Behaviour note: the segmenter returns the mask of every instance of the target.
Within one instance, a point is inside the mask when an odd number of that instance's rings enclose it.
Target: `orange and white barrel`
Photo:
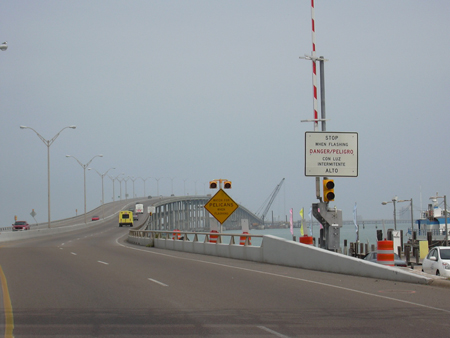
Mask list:
[[[175,229],[173,233],[173,235],[172,239],[175,240],[180,240],[181,238],[180,230],[179,229]]]
[[[378,241],[377,244],[377,262],[384,265],[389,266],[394,266],[394,246],[393,241],[387,240],[383,240],[385,241]]]
[[[313,239],[313,237],[311,236],[309,236],[305,234],[304,236],[301,236],[299,240],[300,242],[301,243],[309,245],[313,245],[314,244]]]
[[[209,242],[212,243],[217,243],[218,239],[218,235],[214,235],[218,233],[219,232],[215,230],[211,230],[210,238]]]
[[[247,240],[248,237],[248,245],[251,245],[251,237],[249,236],[240,236],[240,245],[245,245]],[[243,234],[249,234],[248,232],[244,231]]]

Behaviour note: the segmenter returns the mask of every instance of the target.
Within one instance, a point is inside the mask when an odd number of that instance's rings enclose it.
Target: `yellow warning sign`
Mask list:
[[[223,224],[226,220],[239,206],[221,189],[205,204],[204,208],[221,224]]]

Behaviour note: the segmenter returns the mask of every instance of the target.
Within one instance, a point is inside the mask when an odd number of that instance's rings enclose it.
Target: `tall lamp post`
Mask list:
[[[176,177],[166,177],[171,180],[171,195],[173,195],[174,194],[173,189],[173,182]]]
[[[101,177],[102,185],[102,217],[104,220],[104,177],[111,169],[115,169],[116,168],[111,168],[106,171],[106,172],[102,174],[95,169],[91,168],[88,168],[88,170],[92,170],[92,169],[96,171],[99,176]]]
[[[127,182],[130,178],[130,176],[128,176],[124,178],[121,180],[125,181],[125,194],[126,200],[128,199],[127,184]]]
[[[157,195],[159,198],[159,180],[163,178],[164,177],[159,177],[161,178],[154,178],[157,182]]]
[[[66,155],[66,157],[73,157],[80,165],[83,169],[84,173],[84,220],[85,224],[87,223],[86,216],[86,169],[95,157],[103,157],[103,155],[95,155],[90,161],[85,164],[83,164],[75,157],[71,155]]]
[[[76,129],[76,125],[71,125],[73,126],[69,126],[65,127],[58,132],[52,139],[48,140],[47,140],[40,135],[37,131],[30,127],[24,126],[20,126],[21,129],[29,129],[35,132],[37,135],[43,142],[47,147],[47,163],[48,171],[47,169],[48,183],[48,228],[52,227],[51,226],[51,214],[50,193],[50,147],[63,130],[68,128],[75,129]]]
[[[137,178],[138,177],[134,178],[136,177],[130,177],[131,181],[132,179],[133,185],[133,198],[137,197],[135,195],[135,181]]]
[[[393,203],[394,209],[394,214],[393,212],[394,220],[394,230],[397,230],[396,223],[396,203],[398,199],[398,197],[396,196],[391,200],[393,201],[386,201],[388,202],[384,201],[383,200],[382,205],[387,205],[389,203]]]
[[[152,177],[148,177],[144,179],[145,178],[139,177],[137,178],[139,178],[143,181],[144,185],[144,197],[147,196],[146,193],[146,180]]]
[[[124,175],[124,173],[122,173],[116,176],[117,177],[107,176],[112,180],[113,184],[113,203],[115,200],[115,180],[118,179],[119,176]]]

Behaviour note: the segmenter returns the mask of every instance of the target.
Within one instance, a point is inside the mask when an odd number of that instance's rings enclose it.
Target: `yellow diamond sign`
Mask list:
[[[220,224],[223,224],[228,218],[238,207],[237,203],[235,203],[221,188],[207,203],[204,207]]]

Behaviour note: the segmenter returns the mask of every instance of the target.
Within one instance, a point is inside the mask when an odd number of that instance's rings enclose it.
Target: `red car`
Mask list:
[[[25,221],[17,221],[13,224],[12,225],[12,231],[25,230],[30,230],[30,225]]]
[[[99,216],[93,216],[92,219],[92,221],[98,221],[99,220]]]

